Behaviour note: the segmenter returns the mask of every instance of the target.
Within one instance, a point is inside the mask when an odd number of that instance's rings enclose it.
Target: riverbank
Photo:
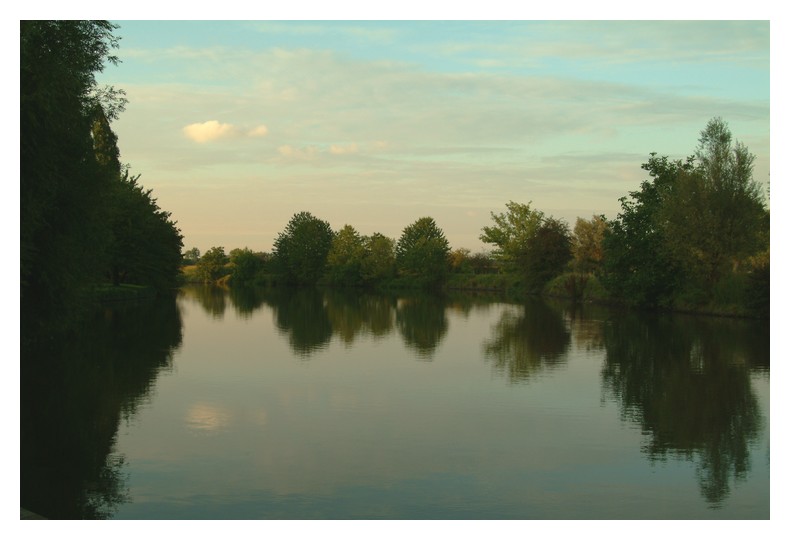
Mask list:
[[[154,287],[125,284],[115,285],[106,284],[96,286],[92,292],[96,300],[101,303],[148,299],[156,297],[157,293]]]
[[[46,520],[49,519],[42,516],[24,508],[20,507],[20,520]]]

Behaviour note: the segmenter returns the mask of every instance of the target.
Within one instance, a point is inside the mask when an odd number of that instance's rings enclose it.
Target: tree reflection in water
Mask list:
[[[766,362],[760,351],[766,351],[767,333],[753,323],[667,316],[641,316],[630,314],[609,320],[605,328],[606,358],[602,375],[605,392],[620,403],[622,417],[641,425],[648,438],[643,450],[653,460],[664,460],[670,454],[695,461],[702,494],[711,506],[718,506],[730,493],[730,483],[744,478],[750,467],[749,445],[756,440],[762,427],[762,415],[751,385],[750,368]]]
[[[324,348],[329,344],[333,333],[332,325],[328,317],[324,304],[323,294],[315,288],[298,288],[282,287],[268,290],[265,297],[265,302],[273,308],[277,327],[282,334],[287,335],[292,350],[299,356],[306,358],[315,352]]]
[[[354,290],[336,289],[330,289],[325,292],[326,309],[334,331],[343,343],[350,347],[358,336],[371,335],[375,338],[385,337],[393,328],[396,303],[395,297],[369,294]]]
[[[438,345],[447,332],[448,328],[448,321],[446,315],[446,300],[442,295],[414,295],[399,300],[396,315],[396,324],[407,347],[411,348],[421,360],[431,360]]]
[[[547,369],[555,369],[567,363],[566,355],[571,339],[571,334],[560,312],[539,299],[530,299],[521,307],[505,310],[499,320],[492,329],[493,337],[482,344],[485,358],[491,360],[496,370],[507,375],[510,382],[523,382]]]
[[[182,294],[198,302],[201,307],[215,319],[222,319],[224,315],[227,305],[226,297],[228,296],[228,289],[212,285],[194,285],[182,288]]]
[[[113,448],[120,421],[135,415],[139,404],[149,395],[159,372],[171,369],[173,354],[182,341],[181,317],[174,298],[163,300],[130,303],[102,308],[67,335],[38,343],[35,348],[27,348],[21,358],[20,387],[20,481],[21,505],[50,519],[98,519],[110,517],[117,506],[127,500],[123,471],[123,456],[113,455]]]

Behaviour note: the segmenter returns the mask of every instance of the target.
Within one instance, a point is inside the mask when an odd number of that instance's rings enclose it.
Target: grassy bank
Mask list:
[[[111,302],[135,300],[153,298],[157,295],[156,290],[152,287],[135,285],[123,284],[115,286],[111,284],[103,284],[95,287],[92,292],[96,300],[100,302]]]

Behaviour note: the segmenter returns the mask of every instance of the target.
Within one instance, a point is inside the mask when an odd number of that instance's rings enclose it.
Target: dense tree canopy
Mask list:
[[[538,291],[552,278],[561,273],[571,257],[571,237],[568,225],[564,221],[545,215],[542,211],[531,209],[531,203],[522,204],[511,201],[506,206],[508,212],[497,214],[491,213],[494,226],[484,227],[480,238],[483,242],[495,245],[493,255],[501,261],[507,271],[518,273],[525,277],[528,288]]]
[[[604,217],[599,215],[595,215],[589,220],[578,217],[573,232],[573,240],[572,249],[574,270],[581,273],[599,273],[604,258],[603,245],[603,238],[608,225]]]
[[[170,213],[160,209],[150,189],[146,190],[137,183],[139,176],[129,178],[128,173],[113,185],[110,214],[108,221],[112,234],[112,241],[109,253],[109,271],[113,284],[117,285],[121,282],[152,286],[161,291],[175,288],[178,284],[177,279],[181,262],[182,237]]]
[[[112,116],[122,109],[124,101],[113,91],[100,92],[95,81],[95,73],[103,70],[105,63],[117,61],[109,52],[118,45],[112,33],[114,26],[104,21],[20,21],[20,230],[21,286],[23,321],[39,320],[47,314],[64,311],[84,286],[96,281],[104,272],[106,249],[112,239],[105,226],[103,209],[113,179],[97,162],[91,134],[96,109],[100,106]]]
[[[670,306],[681,296],[691,304],[705,304],[712,300],[724,276],[733,276],[748,258],[768,249],[768,216],[760,187],[752,177],[753,157],[741,143],[732,144],[732,137],[728,127],[720,118],[712,119],[702,132],[696,153],[685,160],[670,161],[667,157],[657,157],[654,153],[643,167],[653,178],[642,183],[641,190],[621,199],[622,211],[611,223],[604,240],[604,282],[614,295],[636,304]]]
[[[533,236],[528,241],[524,271],[526,275],[528,285],[533,290],[540,292],[547,282],[562,273],[572,257],[571,250],[571,235],[568,225],[564,221],[550,217],[544,219]]]
[[[658,306],[669,306],[679,284],[683,279],[682,271],[667,249],[666,231],[661,222],[660,215],[662,203],[679,175],[684,174],[693,167],[691,161],[671,161],[666,157],[659,158],[654,153],[648,162],[642,166],[653,179],[642,182],[640,191],[630,192],[630,198],[620,198],[622,210],[615,220],[611,221],[604,237],[604,247],[605,255],[603,281],[609,291],[617,297],[637,305]]]
[[[450,246],[442,231],[431,217],[423,217],[406,227],[398,241],[395,250],[397,270],[400,275],[418,280],[427,284],[438,284],[442,282],[449,271],[450,265]]]
[[[365,254],[365,247],[362,238],[352,225],[345,225],[334,237],[327,258],[327,273],[331,282],[344,285],[359,285],[362,280],[362,265]]]
[[[369,237],[365,237],[363,240],[365,251],[361,266],[361,275],[364,283],[368,284],[391,278],[395,275],[395,241],[392,239],[380,233],[375,233]]]
[[[251,284],[255,280],[256,276],[264,267],[264,261],[263,254],[256,254],[250,249],[246,247],[242,249],[237,248],[230,251],[228,259],[231,265],[231,279],[234,284]]]
[[[124,280],[165,290],[175,286],[181,257],[181,235],[170,215],[159,208],[149,189],[145,191],[120,163],[118,141],[109,124],[123,111],[126,101],[123,92],[96,85],[95,74],[118,60],[110,52],[119,45],[113,32],[117,27],[105,21],[20,21],[20,266],[23,334],[33,337],[38,329],[64,319],[64,315],[76,312],[75,308],[91,287],[108,279],[116,283]]]
[[[662,205],[661,216],[666,228],[667,245],[672,254],[687,270],[690,278],[699,281],[706,294],[711,294],[713,289],[725,274],[750,256],[767,247],[767,216],[761,188],[752,177],[754,157],[742,143],[732,143],[732,136],[727,125],[719,118],[712,119],[702,132],[695,155],[695,168],[680,174]]]
[[[198,270],[198,275],[206,282],[214,282],[220,278],[225,272],[225,265],[230,261],[224,250],[224,246],[215,246],[207,250],[200,259],[197,264]]]
[[[285,278],[291,282],[301,284],[314,284],[323,276],[329,251],[332,245],[334,234],[328,222],[318,219],[310,213],[304,211],[294,215],[287,225],[285,230],[279,234],[274,243],[273,257],[276,266]]]
[[[480,239],[485,243],[495,245],[492,255],[501,261],[507,269],[514,270],[523,269],[526,265],[529,249],[529,242],[537,233],[545,216],[543,212],[531,208],[531,203],[523,204],[511,201],[506,204],[507,212],[496,214],[492,212],[491,217],[494,222],[493,226],[483,227]]]

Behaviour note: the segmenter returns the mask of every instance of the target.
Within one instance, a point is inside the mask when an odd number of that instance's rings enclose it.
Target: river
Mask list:
[[[231,290],[195,286],[182,289],[175,300],[103,307],[77,334],[48,349],[47,356],[22,367],[21,494],[23,506],[52,519],[770,519],[770,374],[768,322],[670,314],[650,314],[535,299],[515,301],[484,294],[384,294],[312,289]]]

